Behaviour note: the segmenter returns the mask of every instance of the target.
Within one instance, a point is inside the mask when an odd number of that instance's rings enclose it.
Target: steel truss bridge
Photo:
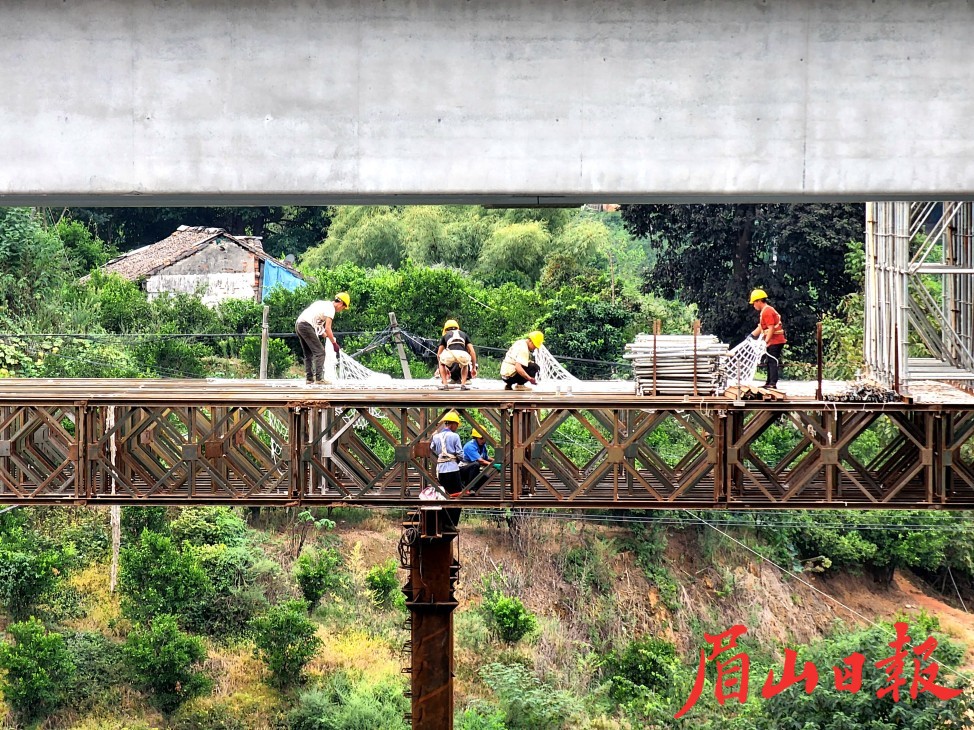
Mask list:
[[[461,436],[474,426],[484,432],[501,468],[484,470],[476,492],[463,494],[457,505],[582,508],[974,508],[974,399],[959,390],[954,402],[828,403],[812,399],[737,403],[721,398],[659,399],[617,393],[565,394],[489,391],[436,393],[413,390],[324,390],[247,381],[98,380],[0,380],[0,504],[191,504],[417,506],[420,489],[437,483],[427,444],[445,410],[455,407],[464,419]]]
[[[658,399],[618,393],[430,392],[419,390],[323,390],[267,381],[19,380],[0,380],[0,502],[24,504],[193,504],[410,506],[399,545],[410,636],[406,649],[412,729],[449,730],[453,727],[454,633],[455,587],[461,568],[455,548],[458,531],[442,505],[586,508],[974,508],[974,397],[948,389],[948,398],[881,404],[829,403],[813,399],[738,403],[722,398]],[[457,408],[465,423],[487,435],[500,468],[485,468],[479,488],[456,502],[420,502],[419,490],[437,483],[428,444],[443,412]]]

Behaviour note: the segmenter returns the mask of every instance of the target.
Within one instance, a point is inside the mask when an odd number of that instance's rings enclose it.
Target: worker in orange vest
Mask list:
[[[768,375],[767,380],[763,387],[770,388],[776,388],[783,363],[783,348],[787,341],[785,337],[781,316],[767,301],[768,295],[763,289],[754,289],[750,296],[750,303],[759,313],[759,322],[756,328],[750,333],[752,338],[764,337],[767,348],[767,365]]]

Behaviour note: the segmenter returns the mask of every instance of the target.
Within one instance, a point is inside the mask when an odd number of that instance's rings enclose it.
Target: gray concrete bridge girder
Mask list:
[[[974,13],[972,0],[915,0],[899,3],[744,0],[598,3],[590,0],[494,0],[361,3],[356,0],[218,0],[133,3],[120,0],[0,2],[0,203],[67,203],[126,204],[398,201],[589,202],[600,200],[646,200],[963,198],[971,195],[974,176],[974,67],[968,54]]]

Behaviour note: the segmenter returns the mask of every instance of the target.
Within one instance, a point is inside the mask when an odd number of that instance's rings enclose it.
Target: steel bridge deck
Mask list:
[[[75,504],[220,504],[416,506],[420,489],[437,482],[427,443],[445,409],[456,408],[464,420],[462,435],[474,426],[485,432],[502,468],[485,470],[479,490],[450,504],[531,508],[911,508],[974,509],[974,396],[952,389],[917,389],[913,403],[873,404],[828,403],[797,395],[786,401],[737,403],[723,398],[650,398],[609,390],[577,388],[573,394],[485,390],[439,392],[416,389],[322,389],[284,381],[120,380],[46,380],[0,379],[0,503]]]

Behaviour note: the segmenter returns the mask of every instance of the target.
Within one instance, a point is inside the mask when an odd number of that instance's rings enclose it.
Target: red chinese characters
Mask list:
[[[961,694],[961,690],[946,688],[936,683],[940,667],[931,657],[938,644],[932,636],[911,650],[907,623],[899,622],[894,625],[897,637],[888,644],[894,651],[894,655],[872,663],[886,674],[886,684],[875,693],[879,699],[889,696],[894,703],[899,701],[901,689],[909,683],[910,696],[914,699],[926,691],[941,700],[949,700]],[[710,646],[710,653],[701,648],[696,680],[685,705],[675,716],[678,720],[693,708],[702,695],[708,662],[714,662],[716,677],[714,688],[715,699],[722,707],[728,699],[735,699],[742,704],[747,701],[750,661],[746,652],[739,651],[738,640],[748,631],[744,625],[734,625],[727,631],[716,635],[704,634],[704,639]],[[819,673],[814,663],[806,661],[798,673],[798,653],[791,649],[785,649],[785,664],[780,680],[775,681],[773,670],[769,672],[761,690],[761,697],[770,699],[790,687],[803,683],[805,694],[811,694],[818,685]],[[856,693],[861,691],[866,657],[857,651],[841,659],[841,664],[832,667],[835,690],[842,692]],[[912,670],[912,681],[905,675],[909,665]]]

